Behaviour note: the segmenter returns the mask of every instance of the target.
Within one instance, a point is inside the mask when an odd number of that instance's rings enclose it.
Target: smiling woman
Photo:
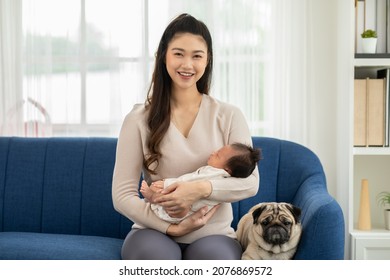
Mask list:
[[[139,175],[141,171],[147,184],[167,178],[178,177],[183,174],[191,172],[205,165],[211,152],[223,146],[237,142],[252,145],[251,135],[242,112],[236,107],[209,96],[213,61],[212,40],[207,25],[188,14],[180,14],[168,25],[161,38],[156,55],[156,60],[148,97],[145,103],[136,105],[124,120],[118,140],[112,195],[115,209],[136,223],[126,238],[122,248],[122,259],[241,259],[241,248],[235,237],[235,233],[232,227],[232,202],[252,196],[257,192],[259,180],[257,165],[251,170],[246,178],[224,177],[220,180],[206,179],[188,182],[180,181],[172,184],[163,190],[155,202],[171,216],[176,217],[182,213],[188,213],[194,204],[207,197],[220,203],[210,209],[202,207],[178,223],[170,223],[153,214],[148,202],[141,198],[138,191]]]

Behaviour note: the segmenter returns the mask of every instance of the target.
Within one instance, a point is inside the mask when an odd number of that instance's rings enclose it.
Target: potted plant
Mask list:
[[[367,29],[361,34],[362,40],[362,45],[363,53],[374,53],[376,52],[377,38],[377,32],[371,29]]]
[[[380,193],[379,193],[377,198],[380,205],[384,207],[384,209],[385,225],[386,229],[390,230],[390,192],[385,191]]]

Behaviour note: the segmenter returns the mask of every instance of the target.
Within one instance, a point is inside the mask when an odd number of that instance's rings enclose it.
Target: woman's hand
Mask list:
[[[218,204],[212,208],[207,212],[208,208],[207,206],[203,207],[194,213],[183,220],[178,224],[172,224],[168,227],[167,232],[168,235],[173,236],[182,236],[198,229],[204,226],[214,214],[217,210],[219,208],[220,204]]]
[[[165,189],[161,191],[159,197],[155,198],[155,203],[160,204],[171,217],[182,217],[183,213],[187,213],[191,208],[192,204],[200,199],[207,198],[211,193],[211,183],[207,181],[198,182],[176,182],[169,186]]]

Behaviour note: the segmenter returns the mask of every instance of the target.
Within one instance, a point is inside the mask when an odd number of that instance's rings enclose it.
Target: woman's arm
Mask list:
[[[259,184],[259,179],[258,170],[257,167],[250,176],[246,178],[234,178],[232,177],[221,179],[210,180],[210,184],[212,185],[212,191],[208,199],[221,202],[233,202],[237,201],[253,196],[258,192]]]
[[[212,191],[208,199],[223,202],[235,202],[255,195],[258,191],[260,178],[257,166],[252,174],[246,178],[235,178],[231,177],[222,179],[209,180],[212,186]],[[227,145],[236,142],[252,145],[252,140],[249,128],[242,112],[237,107],[231,106],[230,114],[225,114],[229,116],[228,120],[225,119],[221,127],[223,127],[227,141]]]
[[[139,190],[139,182],[141,174],[143,161],[143,152],[145,133],[146,129],[143,125],[142,114],[134,109],[126,117],[123,123],[120,134],[118,138],[115,167],[113,176],[112,193],[113,204],[116,210],[134,222],[145,227],[155,229],[165,233],[170,224],[157,217],[151,209],[149,204],[139,197],[138,188]]]

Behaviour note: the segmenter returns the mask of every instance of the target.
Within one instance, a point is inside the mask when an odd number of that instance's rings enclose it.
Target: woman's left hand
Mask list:
[[[199,181],[195,182],[178,182],[174,183],[161,191],[160,196],[154,202],[162,206],[171,217],[181,217],[183,213],[187,213],[191,208],[192,204],[200,199],[207,198],[211,193],[211,183],[207,181]]]
[[[182,236],[189,233],[194,231],[202,227],[208,222],[218,209],[220,207],[220,203],[209,210],[209,212],[207,206],[203,207],[197,211],[181,221],[180,223],[176,224],[172,224],[168,227],[167,232],[168,235],[175,236]]]

